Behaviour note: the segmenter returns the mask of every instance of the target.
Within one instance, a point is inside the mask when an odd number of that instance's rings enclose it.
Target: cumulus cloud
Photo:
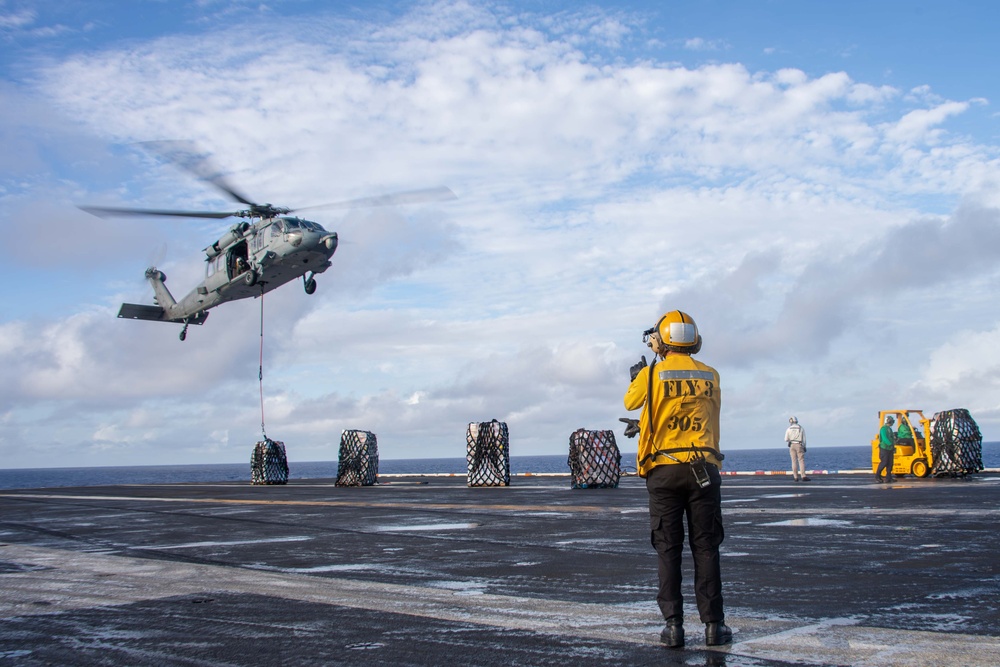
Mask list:
[[[937,289],[961,290],[961,280],[995,272],[1000,253],[1000,210],[971,207],[961,208],[947,219],[921,218],[889,229],[885,234],[858,247],[832,248],[797,267],[789,266],[789,259],[776,248],[746,255],[736,267],[669,295],[661,304],[663,308],[684,307],[703,313],[706,331],[716,332],[715,357],[732,366],[756,364],[765,359],[811,359],[825,356],[833,342],[847,330],[878,317],[879,311],[892,310],[898,299]]]
[[[986,330],[965,329],[961,322],[938,321],[939,326],[948,330],[948,337],[943,343],[931,351],[925,363],[921,364],[920,376],[910,389],[912,393],[923,398],[935,406],[935,410],[962,407],[969,409],[975,418],[982,422],[991,423],[1000,417],[1000,403],[998,399],[1000,360],[997,344],[1000,333],[1000,326]]]
[[[964,112],[968,107],[968,103],[948,102],[929,109],[917,109],[906,114],[887,131],[886,135],[888,139],[909,144],[921,142],[934,142],[938,134],[931,130],[938,126],[951,116]]]

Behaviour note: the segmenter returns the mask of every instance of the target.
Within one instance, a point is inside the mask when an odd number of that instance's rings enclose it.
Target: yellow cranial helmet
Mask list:
[[[663,315],[657,323],[655,332],[651,334],[649,344],[653,351],[661,355],[668,351],[695,354],[700,351],[702,340],[696,324],[691,316],[679,310],[674,310]]]

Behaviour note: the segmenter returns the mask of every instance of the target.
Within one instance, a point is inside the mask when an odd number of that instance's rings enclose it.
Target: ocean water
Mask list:
[[[130,484],[208,483],[217,482],[250,481],[249,453],[247,463],[146,466],[20,469],[0,469],[0,489],[41,488]],[[841,470],[870,469],[870,448],[866,446],[811,447],[805,456],[808,470]],[[790,470],[790,461],[786,448],[727,450],[724,470],[749,472]],[[467,474],[466,458],[437,458],[433,459],[379,460],[379,474]],[[511,456],[511,470],[512,474],[531,473],[569,473],[566,455]],[[331,479],[337,476],[337,461],[289,462],[289,479]],[[983,463],[986,468],[1000,468],[1000,442],[983,442]],[[623,452],[623,468],[635,472],[635,452]]]

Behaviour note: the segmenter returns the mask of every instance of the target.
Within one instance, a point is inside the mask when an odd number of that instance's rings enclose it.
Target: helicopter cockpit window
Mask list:
[[[274,221],[270,226],[271,232],[272,237],[280,236],[283,230],[283,221],[279,219]]]
[[[286,232],[291,230],[300,228],[299,222],[301,221],[294,218],[285,218],[284,221]]]

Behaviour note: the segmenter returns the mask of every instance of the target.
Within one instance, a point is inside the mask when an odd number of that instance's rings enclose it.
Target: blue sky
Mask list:
[[[195,286],[203,271],[202,249],[224,232],[228,221],[99,220],[77,210],[76,204],[229,210],[213,189],[142,151],[139,142],[162,139],[194,140],[253,199],[292,207],[447,184],[460,199],[397,209],[317,211],[313,219],[340,234],[342,245],[312,298],[293,283],[265,297],[265,410],[269,435],[286,442],[291,460],[334,459],[342,428],[374,430],[384,458],[463,455],[465,424],[495,418],[509,422],[513,455],[562,454],[572,430],[617,427],[629,365],[645,352],[640,333],[668,309],[683,307],[697,319],[706,343],[701,356],[723,374],[723,448],[780,446],[788,414],[798,415],[813,445],[865,444],[880,408],[971,409],[987,439],[1000,439],[1000,324],[994,296],[1000,286],[1000,175],[994,2],[626,2],[586,5],[562,2],[0,2],[0,225],[0,280],[7,286],[0,315],[0,454],[10,467],[244,461],[259,435],[257,301],[227,304],[180,344],[177,326],[117,320],[120,302],[152,303],[142,272],[153,263],[164,271],[176,296]]]

